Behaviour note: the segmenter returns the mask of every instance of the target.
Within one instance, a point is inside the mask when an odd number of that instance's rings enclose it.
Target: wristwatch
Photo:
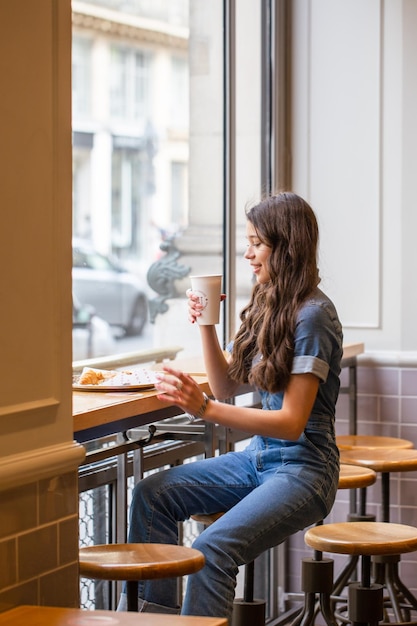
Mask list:
[[[203,393],[203,401],[201,406],[196,414],[187,414],[188,419],[191,423],[197,419],[201,419],[204,415],[209,401],[209,398],[206,393]]]

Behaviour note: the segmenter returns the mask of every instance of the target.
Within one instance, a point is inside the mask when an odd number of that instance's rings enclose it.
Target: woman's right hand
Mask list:
[[[186,290],[186,295],[188,299],[188,320],[193,324],[197,322],[197,318],[201,315],[202,305],[200,304],[199,297],[190,289]]]
[[[201,314],[203,307],[200,303],[199,297],[190,289],[186,290],[186,295],[188,299],[188,320],[193,324],[197,322],[197,319]],[[225,300],[226,296],[225,294],[221,294],[220,301]]]

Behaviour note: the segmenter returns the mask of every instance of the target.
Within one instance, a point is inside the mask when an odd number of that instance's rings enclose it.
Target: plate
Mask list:
[[[72,386],[74,390],[83,391],[130,391],[153,388],[158,379],[157,372],[145,369],[139,369],[131,371],[103,370],[99,370],[94,368],[84,368],[80,375],[74,376]],[[97,375],[102,378],[99,382],[92,384],[79,383],[80,378],[87,374]]]

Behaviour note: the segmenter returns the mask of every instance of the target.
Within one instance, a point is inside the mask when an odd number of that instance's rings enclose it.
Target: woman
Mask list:
[[[206,370],[213,395],[218,401],[231,397],[239,384],[248,382],[258,388],[262,398],[262,409],[236,406],[206,399],[190,376],[167,366],[157,386],[160,399],[174,403],[190,414],[218,424],[254,434],[246,449],[169,469],[144,479],[134,489],[128,540],[134,542],[177,543],[177,523],[195,514],[210,514],[221,511],[226,513],[198,537],[192,546],[204,552],[207,564],[201,571],[189,577],[182,614],[231,617],[238,567],[251,561],[265,550],[282,542],[290,535],[326,517],[333,505],[338,483],[339,460],[334,431],[335,406],[339,390],[339,377],[342,352],[342,329],[333,303],[318,289],[319,279],[317,267],[318,227],[314,212],[303,199],[293,193],[280,193],[261,202],[247,212],[247,249],[245,254],[256,279],[249,304],[241,312],[241,327],[229,348],[230,358],[226,359],[219,343],[214,326],[199,326]],[[139,586],[139,604],[142,611],[177,612],[175,581],[148,581]],[[201,309],[196,297],[189,291],[189,320],[195,324]]]

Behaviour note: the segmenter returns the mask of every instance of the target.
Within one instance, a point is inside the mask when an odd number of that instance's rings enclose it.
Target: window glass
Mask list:
[[[143,51],[134,48],[115,45],[111,47],[110,88],[110,117],[120,119],[127,123],[132,122],[144,121],[150,117],[149,104],[150,56]]]
[[[105,354],[110,344],[116,352],[131,352],[176,345],[182,349],[179,355],[200,353],[199,331],[188,323],[185,291],[189,287],[191,274],[223,272],[223,217],[224,185],[223,132],[223,2],[194,0],[73,0],[73,236],[78,248],[73,271],[73,292],[77,305],[86,306],[108,325],[108,331],[117,342],[85,342],[95,354],[74,347],[73,360]],[[118,265],[103,273],[102,268],[87,265],[94,252],[117,260]],[[80,262],[81,244],[89,252],[84,264]]]
[[[261,13],[262,3],[255,3],[250,0],[240,0],[239,8],[236,12],[236,123],[236,315],[238,316],[242,306],[248,302],[252,286],[252,276],[248,262],[243,256],[246,249],[245,228],[246,230],[245,207],[259,200],[262,186],[261,179],[261,47],[260,36],[255,36],[261,32]],[[248,37],[247,32],[251,32],[254,36]]]
[[[187,130],[189,123],[189,89],[188,62],[186,58],[175,56],[171,57],[170,80],[172,98],[170,103],[171,107],[171,125],[179,130]]]
[[[74,115],[78,118],[82,118],[88,116],[90,112],[91,102],[90,98],[91,66],[91,40],[88,38],[74,36],[73,40],[72,55],[72,107]]]

